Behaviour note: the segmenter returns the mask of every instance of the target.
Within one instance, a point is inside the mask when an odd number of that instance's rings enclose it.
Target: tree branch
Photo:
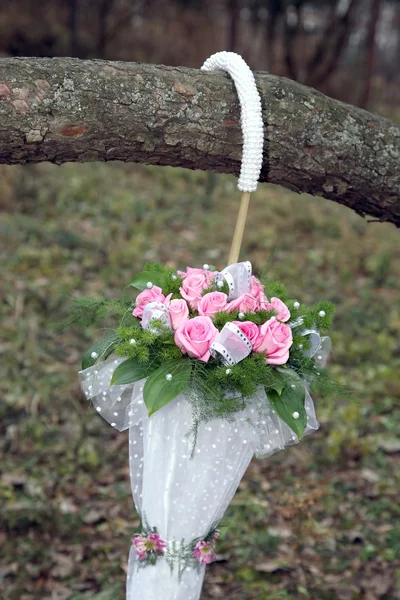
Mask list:
[[[207,73],[192,69],[94,60],[89,62],[66,58],[40,59],[9,58],[0,60],[0,163],[18,164],[48,161],[59,164],[70,161],[100,161],[117,160],[176,166],[226,173],[239,173],[241,156],[240,108],[232,81],[225,74]],[[400,226],[400,128],[385,119],[337,101],[287,79],[260,73],[255,76],[263,99],[265,130],[265,152],[261,180],[280,184],[293,190],[322,196],[346,205],[359,213]]]

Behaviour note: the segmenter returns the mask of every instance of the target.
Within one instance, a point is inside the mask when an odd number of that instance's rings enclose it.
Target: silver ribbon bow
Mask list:
[[[311,345],[310,349],[306,352],[307,356],[314,358],[316,365],[322,368],[325,367],[327,361],[330,353],[332,349],[332,343],[330,337],[326,336],[321,337],[320,333],[316,330],[306,330],[301,333],[305,336],[309,336],[310,345]]]
[[[166,328],[172,330],[171,322],[168,310],[164,304],[160,302],[149,302],[145,307],[143,313],[141,324],[143,329],[145,329],[153,333],[160,333],[160,328]],[[152,321],[157,320],[160,325],[156,326],[152,325]]]
[[[231,366],[236,364],[248,356],[252,350],[252,344],[245,334],[241,331],[239,327],[230,321],[229,323],[225,324],[222,330],[216,337],[210,348],[210,353],[214,358],[217,354],[221,355],[223,363]]]
[[[237,298],[243,294],[250,291],[250,287],[252,271],[252,264],[248,261],[237,263],[230,265],[224,269],[219,273],[216,274],[215,279],[216,281],[221,280],[225,280],[229,287],[229,301]]]
[[[329,336],[321,336],[318,330],[316,329],[305,329],[300,332],[302,336],[309,338],[310,345],[310,349],[305,352],[306,356],[310,357],[314,357],[317,366],[323,368],[325,366],[332,348],[332,343]],[[300,327],[303,323],[303,319],[300,317],[289,325],[293,328]]]

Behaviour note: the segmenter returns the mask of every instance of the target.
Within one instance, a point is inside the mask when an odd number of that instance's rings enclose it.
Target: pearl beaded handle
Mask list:
[[[243,139],[243,147],[241,169],[237,187],[243,192],[241,199],[240,207],[228,262],[230,264],[238,262],[239,254],[244,231],[250,198],[250,193],[256,190],[262,166],[263,152],[263,123],[261,105],[261,99],[256,86],[254,76],[248,65],[239,54],[231,52],[219,52],[208,58],[202,66],[202,70],[211,71],[226,71],[233,79],[239,98],[241,109],[241,123]]]

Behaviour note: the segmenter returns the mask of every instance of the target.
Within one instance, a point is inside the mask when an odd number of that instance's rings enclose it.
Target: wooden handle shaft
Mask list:
[[[228,262],[228,265],[233,264],[238,262],[247,216],[250,198],[250,192],[243,192],[241,197],[240,206],[235,229],[230,251]]]

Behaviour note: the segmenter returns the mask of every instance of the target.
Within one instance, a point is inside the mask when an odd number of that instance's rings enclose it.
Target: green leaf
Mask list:
[[[193,365],[190,360],[176,359],[178,360],[169,361],[160,367],[149,376],[145,384],[143,394],[149,417],[161,408],[170,402],[186,389],[189,383]],[[172,378],[169,382],[166,378],[168,374],[172,374]]]
[[[305,402],[305,389],[303,380],[296,375],[296,381],[294,377],[290,379],[291,383],[286,383],[281,394],[274,389],[266,389],[269,401],[278,415],[297,435],[301,439],[305,430],[307,422],[307,416],[304,404]],[[296,420],[292,415],[297,412],[299,416]]]
[[[107,338],[97,343],[87,350],[83,357],[82,362],[82,370],[83,370],[94,365],[99,358],[105,360],[113,351],[119,338],[116,334],[112,334]],[[92,353],[96,353],[97,356],[92,357]]]
[[[140,363],[136,358],[132,358],[124,361],[114,370],[110,383],[111,386],[116,385],[123,385],[135,382],[148,376],[151,371],[151,365]]]
[[[164,279],[164,273],[157,271],[145,271],[136,275],[128,285],[134,287],[139,290],[142,291],[147,288],[147,283],[150,282],[157,286],[162,287]]]
[[[272,382],[268,381],[268,388],[276,391],[280,397],[285,386],[285,376],[276,369],[271,369],[271,373],[269,375],[269,379],[270,377],[273,381]]]

